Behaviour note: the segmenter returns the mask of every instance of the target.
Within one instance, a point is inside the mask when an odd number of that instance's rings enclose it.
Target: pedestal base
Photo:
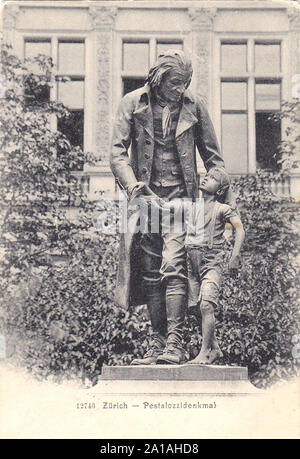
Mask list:
[[[106,380],[157,380],[161,381],[165,380],[188,381],[201,381],[208,380],[219,381],[248,380],[248,371],[246,367],[232,366],[208,365],[199,365],[186,364],[184,365],[150,365],[128,366],[104,366],[102,370],[102,375],[101,379]]]
[[[152,394],[195,395],[202,394],[219,395],[228,395],[257,394],[262,392],[253,386],[248,379],[248,371],[246,367],[232,366],[206,365],[192,365],[187,364],[183,365],[117,366],[104,366],[102,370],[102,374],[97,387],[102,393],[127,394]]]

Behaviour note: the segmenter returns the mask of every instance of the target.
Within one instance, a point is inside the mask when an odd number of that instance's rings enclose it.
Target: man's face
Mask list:
[[[175,69],[171,69],[168,73],[165,74],[159,87],[159,92],[167,101],[174,102],[179,102],[186,88],[186,83],[188,79],[188,75]]]
[[[210,194],[216,194],[216,193],[220,188],[220,181],[218,177],[212,172],[208,172],[205,176],[201,182],[200,187],[201,190],[206,192]]]

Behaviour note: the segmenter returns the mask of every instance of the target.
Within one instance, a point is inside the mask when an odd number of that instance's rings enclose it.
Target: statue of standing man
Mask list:
[[[159,56],[157,61],[149,72],[145,86],[127,94],[123,97],[118,109],[113,132],[110,163],[112,171],[122,189],[126,190],[129,200],[144,186],[151,194],[171,203],[177,198],[189,198],[194,202],[198,196],[198,180],[196,162],[196,146],[207,171],[214,167],[225,167],[211,120],[204,103],[192,95],[188,89],[192,76],[192,63],[181,50],[168,50]],[[181,232],[163,231],[161,225],[158,232],[128,233],[121,234],[120,247],[120,255],[117,279],[116,301],[123,309],[140,304],[147,304],[152,330],[152,334],[149,347],[143,358],[133,360],[132,365],[148,365],[157,363],[174,364],[183,363],[185,357],[182,342],[183,326],[186,312],[187,276],[184,227]],[[128,150],[131,145],[131,154],[129,159]]]

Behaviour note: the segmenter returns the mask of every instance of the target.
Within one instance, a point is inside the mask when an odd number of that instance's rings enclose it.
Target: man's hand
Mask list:
[[[146,184],[143,182],[135,182],[135,183],[131,185],[127,188],[127,192],[129,199],[133,199],[137,197],[141,193],[144,188]]]
[[[162,209],[165,205],[166,204],[164,200],[158,197],[150,188],[146,183],[139,181],[141,182],[137,182],[133,185],[127,191],[129,195],[130,202],[134,201],[137,198],[142,199],[146,202],[151,204],[159,209]]]
[[[127,192],[129,196],[130,200],[140,196],[154,198],[158,198],[158,197],[150,188],[145,182],[139,181],[140,182],[136,182],[127,188]]]

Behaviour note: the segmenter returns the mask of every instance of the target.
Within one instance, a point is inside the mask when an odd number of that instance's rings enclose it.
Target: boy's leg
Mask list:
[[[200,306],[201,313],[202,319],[202,344],[200,352],[196,358],[189,362],[195,364],[207,364],[212,363],[217,358],[221,357],[221,351],[217,342],[215,334],[215,323],[214,308],[214,304],[206,300],[202,300]]]
[[[202,278],[200,293],[200,308],[202,319],[202,346],[199,355],[193,360],[188,363],[201,364],[209,364],[214,362],[218,358],[222,357],[222,353],[216,338],[215,329],[215,321],[214,308],[218,300],[221,277],[221,270],[215,267],[206,271]]]

